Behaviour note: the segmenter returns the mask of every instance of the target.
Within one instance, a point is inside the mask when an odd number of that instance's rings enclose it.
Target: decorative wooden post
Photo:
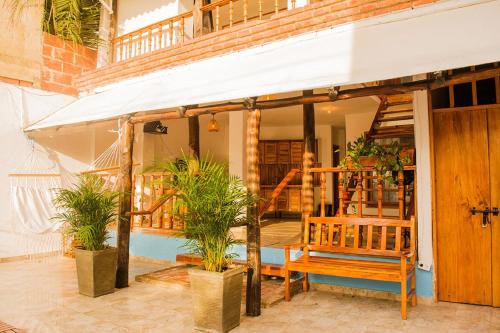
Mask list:
[[[191,156],[199,158],[200,156],[200,152],[199,131],[199,117],[197,116],[193,116],[188,118],[189,122],[189,144],[190,152]]]
[[[247,208],[248,225],[247,226],[247,284],[246,299],[246,314],[250,316],[259,316],[261,312],[261,263],[260,240],[260,227],[259,206],[257,203]],[[247,189],[249,194],[259,197],[260,191],[259,149],[258,149],[260,126],[261,110],[251,110],[248,112],[247,127],[247,140],[246,144],[247,164]]]
[[[303,136],[304,144],[303,165],[302,188],[301,195],[302,193],[302,221],[304,222],[306,216],[312,214],[314,207],[313,175],[308,170],[312,168],[315,158],[315,127],[314,104],[303,104]],[[308,90],[303,92],[303,97],[313,95],[313,90]]]
[[[119,201],[119,217],[117,229],[117,239],[118,257],[116,279],[116,287],[121,288],[128,287],[129,257],[130,226],[132,216],[127,216],[131,209],[131,202],[130,198],[132,185],[132,168],[134,132],[134,126],[126,118],[121,126],[120,143],[120,169],[118,179],[120,186],[120,191],[122,194]]]

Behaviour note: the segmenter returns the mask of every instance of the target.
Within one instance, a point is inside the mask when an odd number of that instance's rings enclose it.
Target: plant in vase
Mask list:
[[[246,222],[247,218],[245,213],[248,206],[255,204],[257,199],[248,194],[241,180],[237,177],[229,174],[226,165],[218,163],[209,159],[196,159],[185,156],[181,161],[173,162],[167,162],[163,169],[172,175],[165,180],[167,187],[175,189],[175,193],[167,195],[177,197],[174,213],[184,221],[186,229],[182,232],[186,238],[185,246],[193,253],[200,256],[203,265],[201,269],[192,269],[189,273],[193,296],[195,328],[215,332],[226,332],[239,325],[240,319],[241,295],[243,275],[243,267],[233,267],[230,262],[237,255],[231,252],[231,247],[237,243],[230,232],[230,228]]]
[[[363,136],[359,136],[356,140],[352,142],[348,142],[346,148],[346,157],[339,163],[339,167],[350,170],[358,170],[368,166],[374,166],[376,162],[376,157],[380,150],[380,145],[376,144],[373,140],[368,140]]]
[[[68,189],[59,189],[54,199],[54,203],[59,212],[53,218],[68,224],[67,233],[75,238],[80,246],[74,249],[77,269],[79,292],[84,295],[95,297],[114,292],[116,275],[117,257],[116,248],[110,247],[107,243],[109,236],[107,227],[117,219],[117,213],[119,193],[106,190],[104,181],[96,175],[80,175],[76,184]]]
[[[409,157],[401,157],[401,147],[398,141],[393,141],[388,145],[384,146],[380,146],[381,148],[380,152],[377,155],[377,163],[375,164],[375,168],[379,174],[381,174],[384,180],[388,181],[391,184],[397,184],[397,173],[404,170],[404,165],[410,164]]]

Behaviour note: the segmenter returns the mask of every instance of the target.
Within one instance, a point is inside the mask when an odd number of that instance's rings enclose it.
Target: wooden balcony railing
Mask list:
[[[114,53],[114,62],[122,61],[161,49],[171,47],[182,43],[187,39],[192,39],[192,26],[191,22],[193,14],[192,10],[178,15],[155,23],[140,29],[118,37],[114,39],[113,43]]]
[[[128,33],[118,37],[113,40],[113,62],[119,62],[158,50],[180,45],[186,41],[193,38],[194,32],[193,26],[194,22],[195,11],[198,10],[199,15],[210,14],[210,18],[212,27],[209,29],[200,29],[200,34],[205,34],[211,31],[218,31],[223,29],[232,27],[237,24],[243,24],[249,21],[257,19],[261,20],[269,18],[274,14],[287,9],[288,2],[283,0],[220,0],[214,2],[166,19],[147,26],[138,30]],[[291,7],[295,9],[295,0],[291,1]]]

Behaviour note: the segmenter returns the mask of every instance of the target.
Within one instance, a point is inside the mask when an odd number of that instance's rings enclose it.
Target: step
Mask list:
[[[388,95],[386,96],[387,100],[387,104],[390,105],[409,104],[413,102],[413,96],[412,92],[407,94]]]
[[[380,112],[380,114],[384,115],[389,114],[409,113],[413,113],[413,109],[411,108],[405,108],[401,109],[387,109]]]
[[[370,138],[375,139],[381,139],[396,138],[407,137],[411,137],[415,134],[413,133],[404,133],[400,134],[394,133],[396,134],[375,134],[370,137]]]
[[[270,276],[281,277],[285,277],[285,273],[284,266],[276,264],[262,263],[261,266],[261,275]],[[197,256],[190,254],[176,254],[176,262],[179,262],[187,264],[196,265],[201,265],[201,258]],[[233,260],[233,263],[240,265],[245,265],[246,267],[247,262],[243,260]]]
[[[404,116],[388,117],[377,118],[376,122],[387,122],[396,121],[411,120],[413,119],[413,115],[408,115]]]
[[[397,125],[395,126],[385,126],[376,128],[376,132],[378,133],[383,132],[402,131],[412,131],[413,133],[414,127],[413,125]]]

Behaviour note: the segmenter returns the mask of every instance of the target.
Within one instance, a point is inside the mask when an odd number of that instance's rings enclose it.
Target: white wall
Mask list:
[[[161,135],[151,134],[144,134],[143,155],[144,167],[151,165],[155,161],[173,160],[182,156],[183,152],[189,154],[189,126],[188,119],[183,119],[179,119],[164,121],[161,123],[168,128],[168,134]],[[229,118],[228,114],[217,114],[214,118],[218,121],[220,129],[219,132],[208,132],[208,123],[212,115],[204,115],[199,117],[200,125],[200,153],[202,157],[210,156],[215,160],[223,162],[227,162],[229,158],[228,152],[229,150]],[[138,131],[143,130],[139,126]]]
[[[12,213],[10,198],[10,182],[8,174],[14,172],[21,172],[31,166],[31,163],[27,163],[28,159],[32,158],[36,159],[41,171],[58,172],[66,170],[70,172],[79,171],[85,169],[91,159],[92,136],[90,131],[52,131],[44,133],[32,133],[34,145],[28,136],[23,133],[22,128],[30,122],[42,116],[53,112],[59,107],[71,101],[72,97],[0,83],[0,99],[2,103],[2,121],[0,125],[0,141],[4,143],[0,152],[0,196],[5,199],[0,201],[0,209],[3,213],[0,217],[0,229],[7,230],[18,230],[15,217]],[[32,152],[35,146],[35,153]]]
[[[354,141],[365,132],[369,130],[373,121],[374,117],[376,113],[376,109],[368,112],[347,114],[345,116],[345,131],[346,129],[345,139],[346,143]]]
[[[193,5],[191,1],[187,0],[150,0],[146,1],[126,0],[120,0],[118,7],[118,35],[123,35],[151,24],[177,15],[191,9]],[[185,23],[187,37],[191,36],[192,26],[192,20],[188,19]]]

